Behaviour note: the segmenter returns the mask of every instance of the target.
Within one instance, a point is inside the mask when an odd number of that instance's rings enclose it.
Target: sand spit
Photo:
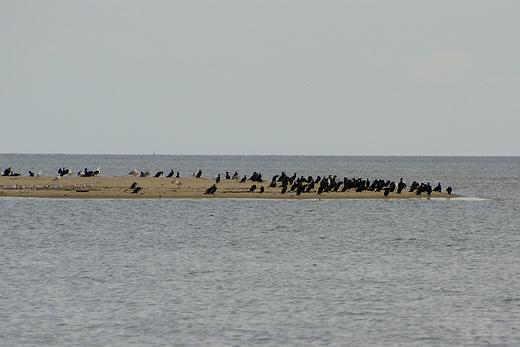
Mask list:
[[[325,192],[317,195],[317,186],[308,193],[297,194],[289,189],[285,194],[281,194],[282,188],[278,185],[274,188],[269,187],[270,181],[258,182],[247,181],[243,183],[232,179],[223,179],[216,185],[217,189],[214,194],[204,194],[206,190],[215,184],[215,179],[203,178],[125,177],[77,177],[65,176],[59,179],[52,177],[0,176],[0,197],[62,198],[97,199],[95,198],[118,199],[143,198],[147,199],[160,198],[168,199],[175,198],[185,199],[198,198],[229,198],[242,199],[246,198],[263,199],[397,199],[425,198],[429,196],[425,192],[418,196],[415,192],[409,192],[408,188],[403,190],[401,194],[392,191],[385,198],[383,191],[379,192],[367,191],[357,192],[353,189],[349,189],[344,192]],[[432,192],[430,197],[445,198],[461,197],[460,195]],[[137,193],[131,193],[135,190],[130,188],[134,182],[141,188]],[[253,192],[249,191],[254,183],[256,188]],[[260,192],[261,187],[265,188],[264,193]]]

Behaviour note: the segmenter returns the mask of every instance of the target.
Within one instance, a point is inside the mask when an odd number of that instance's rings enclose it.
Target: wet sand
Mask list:
[[[298,195],[293,190],[281,195],[281,187],[269,188],[270,181],[265,181],[261,183],[249,181],[240,184],[238,180],[229,180],[223,179],[218,183],[216,192],[211,195],[203,193],[215,183],[215,179],[203,178],[192,178],[118,177],[81,177],[65,176],[57,180],[53,177],[0,176],[0,197],[62,198],[94,199],[98,198],[117,199],[143,198],[147,199],[162,198],[166,199],[177,198],[182,199],[205,198],[233,198],[242,199],[246,198],[263,199],[396,199],[424,198],[429,197],[425,192],[418,196],[414,192],[410,193],[408,187],[400,195],[393,191],[385,198],[383,191],[379,192],[366,191],[360,192],[350,189],[343,192],[327,192],[317,195],[317,187],[309,192]],[[444,198],[460,197],[460,195],[432,192],[431,197]],[[133,182],[137,182],[137,186],[143,188],[135,195],[130,188]],[[254,183],[257,187],[253,193],[249,191]],[[260,194],[261,185],[266,190]]]

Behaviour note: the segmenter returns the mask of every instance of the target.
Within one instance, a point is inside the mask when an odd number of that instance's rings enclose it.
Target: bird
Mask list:
[[[398,186],[397,193],[400,194],[401,194],[402,190],[407,187],[405,186],[407,185],[403,182],[403,178],[401,178],[399,184],[398,182]]]
[[[143,189],[140,187],[136,187],[132,192],[131,194],[136,194],[141,190]]]
[[[229,172],[226,172],[225,178],[228,180],[231,179],[231,175],[230,177]]]
[[[202,174],[202,170],[199,169],[199,170],[195,175],[196,178],[200,178]]]
[[[31,171],[29,171],[29,175],[30,177],[34,177],[36,175]]]
[[[221,179],[221,174],[218,174],[217,178],[216,179],[216,183],[219,183]]]
[[[437,186],[434,188],[433,187],[433,191],[439,192],[440,194],[441,190],[441,183],[439,182]]]
[[[249,191],[251,192],[255,192],[253,191],[255,190],[257,186],[254,184],[253,184],[250,189]]]
[[[211,187],[206,190],[204,194],[214,194],[216,192],[217,188],[215,184],[214,183]]]
[[[297,172],[295,172],[289,179],[290,184],[292,184],[296,178]]]
[[[446,187],[446,192],[450,195],[451,195],[452,189],[452,188],[450,185],[447,189]]]
[[[43,176],[42,175],[42,171],[40,170],[38,174],[37,173],[36,178]]]
[[[287,190],[287,186],[283,186],[281,192],[281,194],[285,194]]]
[[[247,179],[247,178],[245,174],[244,176],[240,181],[239,183],[244,183]]]
[[[154,177],[156,177],[156,178],[161,176],[162,174],[163,176],[163,171],[160,171],[156,173]]]
[[[70,173],[68,172],[71,170],[64,168],[66,167],[58,169],[58,175],[62,177],[63,176]]]
[[[135,189],[137,186],[137,182],[135,182],[131,185],[130,189]]]
[[[137,176],[140,174],[139,170],[135,169],[131,171],[128,173],[128,175]]]
[[[168,175],[165,177],[169,178],[173,177],[174,173],[174,172],[173,168]]]
[[[78,176],[83,177],[93,177],[99,174],[100,173],[100,169],[98,166],[97,170],[93,171],[91,170],[90,172],[86,167],[83,172],[78,172]]]
[[[265,189],[264,186],[261,186],[260,189],[260,193],[263,193]]]
[[[179,186],[183,184],[178,180],[176,180],[175,183],[176,184]]]
[[[432,188],[430,184],[431,183],[428,183],[426,189],[427,195],[430,196],[432,192]]]
[[[337,182],[334,186],[332,190],[332,191],[337,192],[339,188],[343,182]]]
[[[140,177],[148,177],[151,173],[151,169],[149,169],[149,170],[145,172],[141,172]]]

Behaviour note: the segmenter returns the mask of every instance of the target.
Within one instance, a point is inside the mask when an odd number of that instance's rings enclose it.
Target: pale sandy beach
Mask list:
[[[249,181],[240,184],[238,180],[229,180],[223,179],[216,185],[217,189],[214,194],[204,194],[205,191],[215,183],[215,179],[205,178],[191,178],[119,177],[77,177],[65,176],[57,180],[53,177],[0,176],[0,197],[62,198],[74,198],[91,199],[95,198],[118,199],[141,198],[178,198],[182,199],[191,198],[230,198],[281,199],[396,199],[425,198],[429,196],[425,193],[418,195],[407,188],[398,195],[394,190],[386,198],[382,192],[369,191],[357,192],[353,189],[349,189],[344,192],[325,192],[317,195],[317,187],[309,192],[299,195],[289,189],[286,194],[281,194],[281,187],[269,188],[270,181],[265,181],[261,183]],[[458,197],[460,195],[432,192],[431,197]],[[135,181],[142,189],[134,194],[130,188]],[[254,192],[249,192],[253,184],[257,186]],[[266,189],[263,193],[259,192],[262,186]]]

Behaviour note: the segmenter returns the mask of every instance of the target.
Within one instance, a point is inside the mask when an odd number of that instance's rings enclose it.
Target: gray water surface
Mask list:
[[[512,184],[516,178],[500,167],[513,167],[519,160],[495,158],[495,165],[490,166],[487,160],[470,160],[472,183],[459,190],[476,192],[471,199],[356,200],[248,200],[216,199],[96,200],[0,198],[0,346],[248,346],[313,345],[336,346],[516,346],[519,340],[520,293],[518,188]],[[457,185],[464,182],[458,169],[428,173]],[[420,160],[400,169],[407,176],[427,171]],[[364,169],[372,177],[377,167],[371,157]],[[291,169],[304,164],[289,161],[287,166]],[[505,197],[481,198],[496,192]],[[338,159],[330,156],[331,168]],[[332,172],[321,167],[315,170]]]

